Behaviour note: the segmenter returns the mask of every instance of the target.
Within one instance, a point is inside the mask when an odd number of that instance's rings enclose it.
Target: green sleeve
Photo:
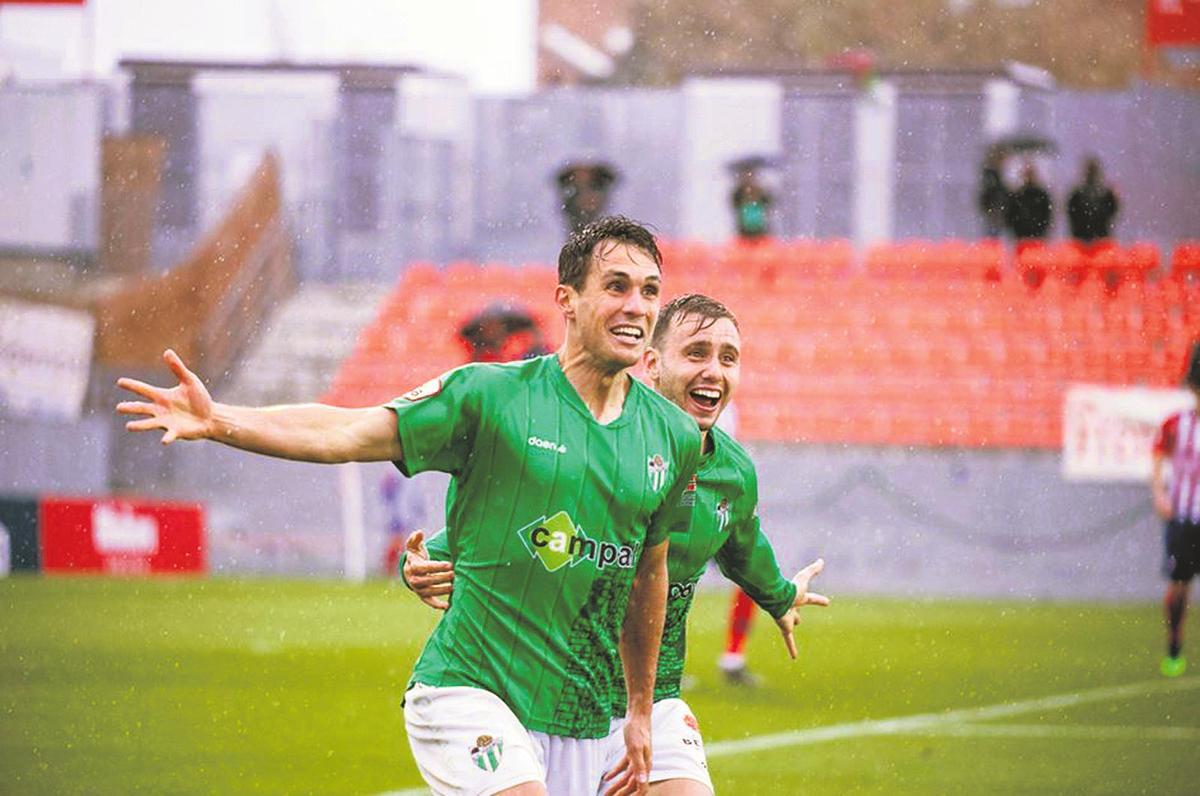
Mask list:
[[[672,533],[687,533],[691,522],[693,501],[685,498],[699,465],[701,449],[698,427],[694,436],[688,436],[686,446],[680,445],[679,466],[675,474],[676,478],[661,506],[651,519],[647,532],[645,548],[653,547],[667,540]]]
[[[464,366],[443,375],[386,404],[396,415],[398,436],[401,444],[402,460],[394,463],[408,477],[431,469],[456,475],[464,468],[471,449],[480,415],[480,398],[473,367]]]
[[[445,526],[433,535],[425,539],[429,559],[433,561],[451,561],[451,554],[449,542]],[[406,586],[409,585],[403,575],[405,562],[407,557],[407,550],[401,554],[398,563],[398,571]]]
[[[784,615],[793,605],[796,595],[796,586],[781,572],[772,547],[762,530],[756,506],[751,516],[739,523],[715,557],[719,568],[724,575],[739,586],[761,607],[776,619]],[[757,503],[757,488],[755,484],[754,498]]]

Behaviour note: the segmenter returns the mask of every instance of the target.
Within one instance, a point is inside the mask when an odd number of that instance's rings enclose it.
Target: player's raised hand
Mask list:
[[[403,569],[403,579],[410,589],[427,605],[438,610],[446,610],[449,606],[449,601],[442,596],[452,594],[454,574],[451,562],[431,561],[424,540],[424,532],[418,529],[406,539],[406,553]]]
[[[162,444],[169,444],[177,439],[191,440],[209,437],[213,422],[214,404],[207,389],[197,376],[186,367],[178,355],[168,348],[162,356],[179,383],[170,389],[156,387],[134,379],[119,378],[116,385],[143,397],[146,401],[123,401],[115,407],[120,414],[146,416],[142,419],[126,422],[126,430],[133,431],[163,430]]]
[[[626,752],[616,767],[605,774],[603,780],[608,786],[604,796],[631,796],[649,793],[649,775],[651,768],[651,723],[649,717],[640,720],[629,718],[625,721],[624,734]]]
[[[776,621],[781,631],[789,655],[793,660],[797,658],[797,649],[793,630],[800,620],[798,609],[804,606],[811,605],[826,607],[831,603],[827,597],[807,590],[811,580],[821,573],[825,563],[823,559],[818,559],[799,571],[792,581],[797,587],[795,600],[791,609]]]

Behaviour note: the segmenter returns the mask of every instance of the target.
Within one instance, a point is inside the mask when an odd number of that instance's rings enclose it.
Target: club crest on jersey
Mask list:
[[[694,731],[699,732],[699,727],[698,722],[694,716],[690,714],[686,714],[683,719],[683,723],[688,727]]]
[[[539,560],[548,572],[554,572],[569,564],[572,568],[584,561],[591,561],[600,571],[609,566],[630,569],[635,566],[637,558],[637,547],[590,539],[565,511],[561,511],[548,518],[542,517],[520,529],[517,533],[530,555]]]
[[[688,484],[684,492],[681,497],[679,505],[683,507],[693,506],[696,499],[697,481],[697,477],[694,473],[690,479]]]
[[[503,751],[503,738],[486,735],[481,735],[476,740],[476,744],[470,749],[470,755],[475,765],[482,770],[492,772],[496,771],[501,762]]]
[[[403,400],[414,402],[437,395],[442,390],[442,379],[439,377],[430,380],[413,389],[401,396]]]
[[[651,486],[653,491],[660,491],[666,482],[669,466],[669,462],[664,459],[661,454],[655,454],[648,459],[648,470]]]
[[[718,521],[718,531],[723,532],[728,524],[730,515],[731,505],[727,498],[722,498],[716,507],[715,511]]]

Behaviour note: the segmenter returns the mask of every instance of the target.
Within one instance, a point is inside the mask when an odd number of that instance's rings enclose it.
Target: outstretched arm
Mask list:
[[[339,463],[353,461],[400,461],[402,453],[393,412],[383,407],[352,409],[316,404],[256,408],[227,405],[213,401],[202,381],[187,368],[174,351],[168,349],[162,357],[178,381],[176,387],[165,389],[127,378],[118,379],[117,385],[136,394],[145,400],[120,402],[117,406],[118,413],[142,417],[125,424],[128,431],[163,430],[162,444],[169,444],[177,440],[209,439],[244,450],[280,458],[321,463]]]
[[[824,562],[820,559],[804,568],[790,582],[781,572],[772,547],[762,530],[756,513],[745,521],[740,523],[716,555],[716,561],[723,574],[738,585],[761,607],[773,617],[781,631],[788,653],[793,660],[797,657],[794,628],[799,621],[798,609],[806,605],[829,606],[828,598],[808,591],[809,581],[823,570]]]

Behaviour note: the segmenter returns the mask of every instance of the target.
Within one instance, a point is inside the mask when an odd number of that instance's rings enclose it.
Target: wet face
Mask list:
[[[604,366],[619,369],[630,367],[637,363],[644,352],[659,311],[661,288],[661,272],[653,258],[639,248],[615,241],[603,241],[595,247],[583,287],[579,292],[567,286],[560,286],[560,303],[583,349]]]
[[[647,372],[660,393],[682,408],[696,420],[702,431],[710,430],[731,399],[740,379],[740,334],[730,318],[721,318],[714,321],[686,315],[674,319],[660,349],[651,349],[646,356]]]

